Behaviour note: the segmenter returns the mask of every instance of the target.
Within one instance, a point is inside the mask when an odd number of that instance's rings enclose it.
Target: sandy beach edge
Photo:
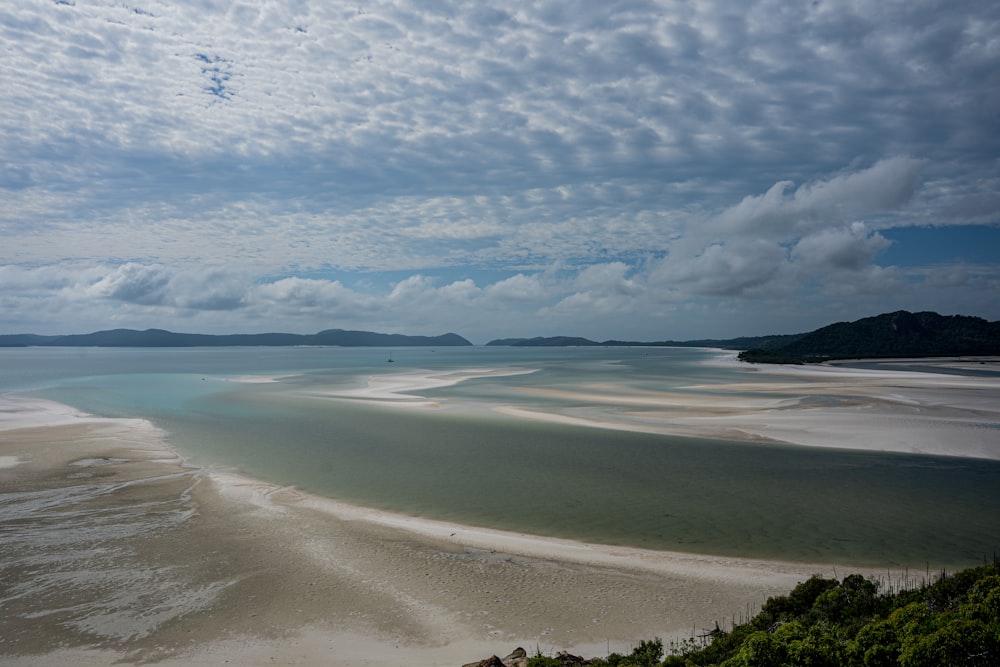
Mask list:
[[[156,528],[149,544],[156,559],[175,532],[191,555],[170,554],[183,565],[203,551],[217,558],[219,549],[264,548],[265,556],[228,572],[219,588],[231,596],[221,620],[214,615],[216,600],[184,608],[144,635],[113,639],[76,618],[93,632],[50,639],[66,648],[38,653],[0,652],[2,664],[106,664],[111,661],[217,665],[226,659],[244,664],[271,664],[277,654],[287,664],[459,665],[521,645],[596,655],[655,635],[670,638],[689,637],[697,628],[760,605],[769,595],[781,594],[814,573],[832,576],[845,565],[789,563],[603,546],[433,521],[359,507],[221,471],[189,469],[169,447],[162,432],[144,420],[98,418],[57,403],[31,397],[0,395],[0,450],[7,479],[22,473],[24,484],[66,483],[96,466],[107,475],[143,459],[145,465],[131,482],[177,476],[180,485],[166,493],[196,505],[188,518],[168,529]],[[292,608],[305,605],[300,596],[275,603],[280,632],[228,614],[250,613],[232,581],[265,577],[292,562],[299,563],[293,574],[280,573],[295,586],[327,576],[351,595],[312,602],[315,614],[294,614]],[[193,643],[177,644],[171,627],[197,621],[208,614],[208,633]],[[135,607],[110,612],[91,601],[104,615],[123,623]],[[28,621],[25,628],[58,633],[58,626]],[[211,531],[230,524],[247,533],[234,536]],[[384,614],[379,604],[406,607],[404,614]],[[506,586],[505,601],[488,588]],[[887,572],[850,568],[881,577]],[[567,601],[577,606],[577,613],[566,612]],[[186,583],[204,589],[207,580]],[[357,600],[373,595],[373,606]],[[42,618],[53,609],[32,612]],[[199,520],[214,529],[197,529]],[[275,531],[277,517],[285,528]]]

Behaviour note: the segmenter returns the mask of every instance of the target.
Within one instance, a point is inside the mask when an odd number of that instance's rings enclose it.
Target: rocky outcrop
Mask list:
[[[503,664],[507,667],[526,667],[528,659],[525,649],[518,647],[510,654],[503,659]]]
[[[477,662],[464,664],[463,667],[507,667],[501,660],[500,658],[494,655],[489,658]]]
[[[499,658],[495,655],[483,660],[464,665],[461,667],[526,667],[529,659],[525,649],[518,647],[508,655],[502,659]],[[557,661],[561,667],[570,667],[590,665],[592,661],[564,652],[557,652],[553,659]]]

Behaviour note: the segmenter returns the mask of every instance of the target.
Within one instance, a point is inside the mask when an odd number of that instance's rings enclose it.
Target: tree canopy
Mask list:
[[[880,581],[852,574],[842,580],[812,576],[785,595],[770,598],[753,618],[726,631],[716,628],[701,640],[692,639],[670,647],[666,657],[661,639],[643,641],[631,654],[592,659],[588,664],[604,667],[788,667],[994,667],[1000,664],[1000,563],[995,562],[950,575],[942,574],[936,581],[914,588],[884,591]],[[556,659],[538,655],[527,662],[530,667],[561,665]]]

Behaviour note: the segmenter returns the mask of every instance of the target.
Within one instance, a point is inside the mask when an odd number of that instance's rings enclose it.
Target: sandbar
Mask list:
[[[415,371],[367,376],[365,387],[340,389],[331,389],[307,392],[312,395],[344,400],[355,400],[399,407],[442,407],[442,401],[421,396],[417,393],[429,389],[453,386],[466,380],[493,377],[505,377],[535,373],[537,369],[511,368],[471,368],[443,371]]]
[[[165,434],[143,419],[100,419],[49,401],[0,396],[0,413],[7,415],[0,436],[0,456],[19,464],[0,468],[0,625],[3,629],[0,662],[10,665],[209,664],[458,665],[524,646],[529,652],[565,649],[591,656],[630,650],[641,638],[686,638],[749,616],[770,596],[783,593],[812,574],[835,575],[835,565],[790,563],[601,546],[438,522],[361,508],[220,471],[189,467],[169,448]],[[897,577],[901,574],[850,568],[865,574]]]
[[[304,390],[310,396],[377,406],[414,409],[475,408],[521,420],[527,419],[585,427],[756,443],[765,442],[809,446],[1000,460],[1000,372],[1000,360],[994,358],[887,360],[882,368],[852,368],[845,363],[801,366],[741,363],[734,352],[721,352],[702,363],[729,368],[744,376],[743,380],[688,385],[665,390],[630,385],[628,375],[609,382],[566,386],[519,385],[516,381],[505,383],[505,391],[517,401],[450,395],[446,398],[421,393],[476,378],[511,377],[533,373],[538,369],[499,368],[417,371],[371,375],[363,387]],[[906,370],[913,366],[934,368],[936,372]],[[992,368],[982,375],[968,374]]]
[[[747,374],[745,381],[684,386],[670,391],[647,390],[623,385],[594,384],[572,388],[522,387],[521,394],[539,399],[537,403],[497,405],[494,410],[508,416],[589,427],[751,442],[765,441],[806,446],[939,455],[1000,460],[1000,377],[860,368],[830,365],[794,366],[739,364],[734,355],[720,355],[709,363],[734,367]],[[979,368],[979,362],[940,360],[939,369]],[[553,399],[573,407],[551,407]],[[920,360],[921,364],[933,364],[935,360]]]

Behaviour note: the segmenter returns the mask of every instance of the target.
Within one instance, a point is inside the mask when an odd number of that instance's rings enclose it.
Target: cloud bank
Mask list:
[[[37,2],[0,9],[0,35],[7,47],[0,71],[0,305],[0,330],[62,332],[117,326],[157,326],[200,331],[316,330],[333,326],[427,333],[453,330],[473,338],[560,333],[623,338],[679,338],[797,330],[900,307],[1000,317],[995,301],[998,262],[952,256],[919,263],[881,261],[889,248],[905,259],[892,230],[946,226],[954,230],[999,225],[1000,9],[985,1],[883,3],[870,6],[827,0],[800,6],[715,2],[515,3],[494,10],[467,3],[368,2],[364,3]]]

